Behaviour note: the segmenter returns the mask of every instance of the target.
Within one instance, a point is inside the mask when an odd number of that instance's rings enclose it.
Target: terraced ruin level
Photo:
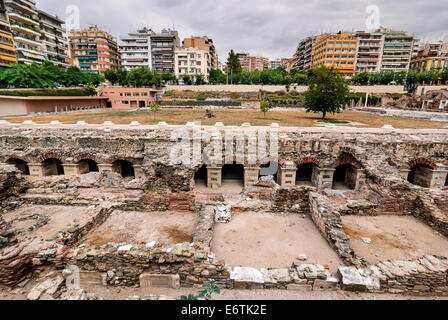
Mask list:
[[[66,291],[64,279],[73,275],[68,270],[75,265],[80,271],[80,287],[93,283],[112,287],[192,287],[214,278],[222,288],[273,288],[293,290],[346,290],[435,295],[446,295],[448,291],[448,129],[426,129],[310,128],[278,127],[278,157],[270,154],[255,163],[250,162],[249,144],[260,128],[250,127],[202,126],[199,136],[211,132],[242,132],[249,138],[244,141],[245,156],[226,160],[213,158],[212,164],[200,162],[192,166],[172,162],[172,151],[181,141],[172,135],[183,129],[202,151],[208,146],[209,140],[198,141],[195,126],[145,125],[38,125],[32,124],[13,125],[0,123],[1,240],[0,257],[0,286],[15,287],[47,270],[52,270],[53,280],[34,289],[29,299]]]

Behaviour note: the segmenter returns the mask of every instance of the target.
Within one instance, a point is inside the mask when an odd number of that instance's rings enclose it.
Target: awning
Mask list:
[[[20,52],[26,57],[28,58],[41,60],[45,60],[45,58],[43,56],[34,54],[24,51]]]

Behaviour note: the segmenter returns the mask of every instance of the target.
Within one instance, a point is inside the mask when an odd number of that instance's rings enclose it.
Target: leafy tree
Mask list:
[[[162,79],[165,84],[169,82],[175,83],[176,81],[176,77],[174,73],[165,73],[163,74],[162,75]]]
[[[242,72],[242,69],[238,57],[233,50],[232,48],[231,51],[229,53],[227,60],[227,74],[229,75],[238,74]]]
[[[441,79],[442,83],[447,83],[448,81],[448,69],[444,69],[444,70],[441,74]]]
[[[122,68],[121,68],[116,71],[117,78],[117,82],[121,85],[123,86],[128,84],[127,80],[128,76],[128,71],[126,69]]]
[[[204,75],[202,74],[198,74],[196,77],[195,84],[198,85],[204,85],[205,83]]]
[[[210,71],[209,82],[212,84],[222,84],[226,83],[226,76],[221,70],[217,69],[214,69]]]
[[[105,79],[111,82],[112,85],[114,85],[119,81],[118,72],[114,70],[110,69],[108,70],[106,70],[104,74]]]
[[[369,83],[369,73],[365,72],[361,72],[356,74],[355,75],[352,79],[353,83],[357,84],[358,85],[368,85]]]
[[[157,102],[153,102],[150,106],[150,109],[154,116],[154,120],[155,118],[156,113],[159,111],[160,106]]]
[[[327,113],[329,112],[333,113],[340,112],[346,102],[347,97],[349,94],[349,88],[341,74],[340,75],[336,69],[323,66],[313,70],[311,78],[309,80],[309,89],[304,94],[306,112],[323,113],[322,119],[325,119]]]
[[[263,112],[264,116],[265,119],[266,117],[266,113],[271,109],[271,105],[269,101],[270,100],[264,99],[260,104],[260,111]]]
[[[186,85],[192,85],[192,81],[190,76],[188,75],[183,75],[183,83]]]

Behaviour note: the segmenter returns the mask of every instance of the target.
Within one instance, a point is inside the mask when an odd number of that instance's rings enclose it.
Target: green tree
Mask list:
[[[357,85],[368,85],[369,83],[369,73],[365,72],[361,72],[356,74],[355,75],[352,79],[353,83]]]
[[[176,82],[176,77],[174,73],[165,73],[163,74],[162,75],[162,79],[165,84],[169,82],[174,83]]]
[[[106,70],[104,74],[105,79],[111,82],[112,85],[115,85],[119,80],[118,74],[117,71],[110,69],[108,70]]]
[[[224,73],[220,70],[218,69],[214,69],[210,71],[209,83],[212,84],[222,84],[226,83],[226,77]]]
[[[158,111],[159,111],[160,107],[160,106],[157,102],[153,102],[150,106],[150,109],[153,114],[155,120],[155,116]]]
[[[182,80],[183,78],[183,83],[186,85],[192,85],[192,80],[190,76],[188,75],[183,75]]]
[[[123,86],[128,84],[127,80],[129,71],[125,70],[127,69],[121,68],[116,71],[117,79],[117,81],[119,84]]]
[[[448,69],[444,69],[444,70],[441,74],[441,79],[442,83],[446,83],[445,84],[448,82]]]
[[[323,113],[322,119],[325,119],[327,113],[329,112],[333,113],[340,112],[347,100],[347,96],[349,95],[349,88],[342,75],[341,76],[336,69],[323,66],[313,70],[311,78],[309,80],[309,89],[304,94],[306,112]]]
[[[203,74],[199,74],[196,76],[195,83],[197,85],[204,85],[205,83],[204,75]]]
[[[227,60],[227,75],[230,75],[231,77],[235,74],[238,74],[242,72],[242,69],[238,57],[233,50],[232,48],[231,51],[229,53]]]
[[[260,111],[263,112],[264,116],[265,119],[266,117],[266,113],[271,109],[271,105],[269,101],[270,100],[264,99],[263,100],[260,104]]]

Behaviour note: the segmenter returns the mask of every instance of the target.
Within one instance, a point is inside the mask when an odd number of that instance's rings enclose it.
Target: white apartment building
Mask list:
[[[151,46],[151,36],[155,34],[151,29],[144,28],[130,33],[126,36],[121,36],[119,39],[119,48],[121,53],[121,57],[122,65],[125,69],[129,71],[135,68],[146,66],[152,69]]]
[[[382,53],[384,42],[384,38],[383,34],[379,32],[373,33],[359,31],[356,33],[357,37],[357,51],[356,55],[355,68],[354,72],[357,73],[364,72],[375,73],[380,71],[382,58]]]
[[[38,14],[40,23],[40,27],[42,46],[44,58],[52,62],[56,65],[66,68],[70,66],[69,60],[68,49],[68,43],[67,39],[65,35],[65,31],[61,26],[66,23],[57,17],[42,11],[38,9]]]
[[[211,59],[208,51],[199,49],[194,47],[185,48],[176,48],[175,53],[175,74],[180,83],[184,81],[182,79],[184,75],[189,75],[194,82],[198,74],[202,74],[204,76],[204,80],[208,83],[211,69]]]
[[[384,37],[384,43],[382,53],[381,71],[392,71],[396,72],[405,71],[409,70],[410,62],[413,53],[414,45],[414,36],[409,34],[405,31],[395,31],[387,29],[380,29],[377,31],[383,33]]]

